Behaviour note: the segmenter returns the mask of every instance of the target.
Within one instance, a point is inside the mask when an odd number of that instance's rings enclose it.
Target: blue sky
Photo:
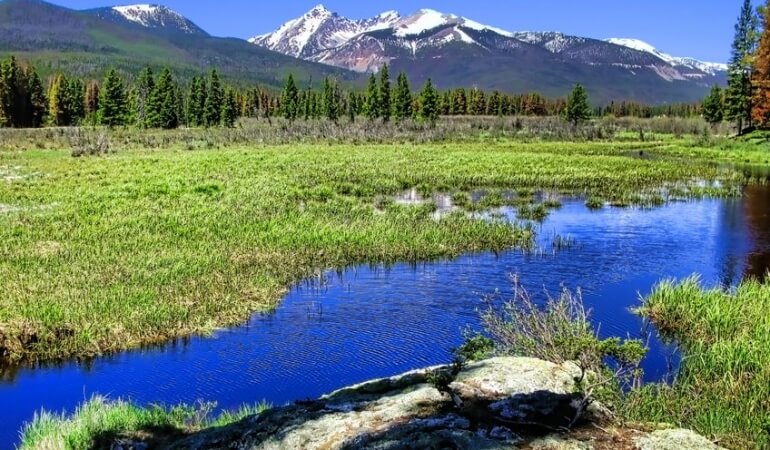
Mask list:
[[[329,9],[351,18],[371,17],[385,10],[395,9],[405,15],[421,8],[430,8],[471,18],[480,22],[514,31],[561,31],[566,33],[597,38],[618,37],[632,37],[644,40],[675,56],[689,56],[716,62],[727,62],[734,24],[739,12],[741,0],[477,0],[392,0],[372,2],[356,0],[329,0],[323,2]],[[161,3],[180,12],[214,35],[245,38],[271,31],[287,20],[299,16],[317,4],[319,0],[260,1],[250,0],[137,0]],[[58,4],[77,9],[111,5],[110,0],[52,0]],[[119,4],[132,3],[132,0],[125,0]]]

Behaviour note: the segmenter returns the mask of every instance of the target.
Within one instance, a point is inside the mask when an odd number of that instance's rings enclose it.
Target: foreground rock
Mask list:
[[[701,449],[706,450],[719,448],[704,438],[686,430],[664,430],[651,433],[613,426],[599,405],[591,406],[569,433],[557,431],[575,420],[580,397],[576,392],[576,379],[581,373],[573,364],[558,365],[528,358],[497,358],[470,365],[460,372],[449,389],[454,395],[439,392],[429,381],[433,369],[412,372],[393,378],[377,380],[343,389],[317,400],[274,409],[230,426],[204,431],[162,446],[173,449],[344,449],[517,449],[550,450],[631,449],[636,450]]]

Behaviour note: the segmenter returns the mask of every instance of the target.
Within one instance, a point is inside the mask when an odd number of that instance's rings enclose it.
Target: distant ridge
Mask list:
[[[370,19],[352,20],[318,5],[300,17],[288,21],[273,32],[252,37],[249,41],[255,45],[307,60],[362,72],[373,72],[385,63],[406,71],[420,82],[431,76],[441,87],[473,86],[510,91],[539,91],[552,95],[564,95],[576,81],[587,85],[593,96],[605,101],[612,99],[629,99],[659,103],[701,99],[710,85],[724,82],[726,68],[724,64],[705,62],[692,58],[671,56],[640,40],[615,38],[604,40],[568,35],[557,32],[512,32],[456,15],[429,9],[422,9],[406,17],[395,11],[388,11]]]

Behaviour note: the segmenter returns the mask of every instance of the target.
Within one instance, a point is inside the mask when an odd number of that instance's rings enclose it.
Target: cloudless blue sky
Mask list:
[[[394,9],[405,15],[422,8],[430,8],[467,17],[483,23],[513,31],[556,31],[593,38],[630,37],[645,40],[661,50],[676,56],[689,56],[716,62],[727,62],[735,22],[740,10],[741,0],[520,0],[388,0],[384,1],[328,0],[323,2],[329,9],[349,18],[371,17],[386,10]],[[285,22],[302,14],[318,4],[320,0],[256,1],[252,0],[140,0],[163,4],[183,14],[213,35],[245,38],[272,31]],[[113,5],[109,0],[52,0],[57,4],[76,9]],[[132,3],[128,0],[118,4]]]

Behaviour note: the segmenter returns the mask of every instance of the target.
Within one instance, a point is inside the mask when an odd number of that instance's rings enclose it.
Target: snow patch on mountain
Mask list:
[[[422,9],[417,12],[403,19],[395,25],[395,34],[400,37],[416,36],[439,27],[450,25],[458,25],[478,31],[490,31],[508,37],[512,37],[513,33],[491,26],[482,24],[476,21],[463,17],[452,14],[447,14],[431,9]]]
[[[693,58],[672,56],[659,50],[652,45],[642,40],[629,38],[611,38],[605,40],[606,42],[639,51],[651,54],[674,66],[681,66],[698,70],[713,75],[719,72],[725,72],[728,68],[726,64],[707,62],[701,61]]]
[[[158,6],[147,4],[135,4],[137,5],[116,6],[111,9],[122,15],[125,19],[139,24],[145,26],[149,26],[147,18],[158,10]]]
[[[395,34],[400,37],[418,35],[426,31],[455,22],[457,18],[450,15],[446,15],[437,11],[429,9],[423,9],[416,13],[406,18],[396,24],[396,29]]]
[[[477,31],[491,31],[500,35],[508,37],[513,37],[513,33],[496,27],[485,25],[475,21],[462,17],[462,25],[468,28],[473,29]]]

